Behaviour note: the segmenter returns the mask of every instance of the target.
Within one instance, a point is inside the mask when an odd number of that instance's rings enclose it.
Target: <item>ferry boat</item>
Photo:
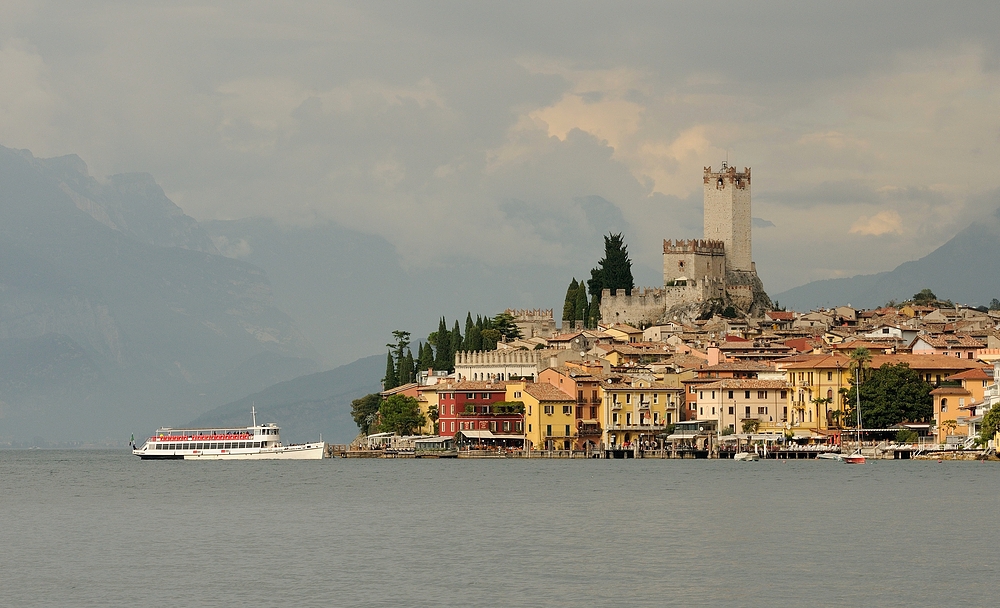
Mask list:
[[[283,446],[280,441],[279,427],[273,423],[257,425],[255,410],[252,410],[253,426],[240,428],[224,427],[175,429],[167,427],[161,428],[141,446],[133,446],[133,454],[144,460],[239,460],[262,459],[321,459],[328,456],[325,442],[318,442]]]

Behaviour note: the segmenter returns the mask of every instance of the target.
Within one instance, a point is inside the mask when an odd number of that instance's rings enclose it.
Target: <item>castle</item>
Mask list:
[[[663,241],[663,268],[664,288],[635,289],[629,296],[622,289],[613,294],[607,289],[602,293],[600,311],[604,323],[626,323],[638,326],[651,325],[674,319],[688,320],[721,312],[730,306],[739,313],[750,316],[760,316],[772,305],[756,272],[752,259],[751,170],[747,167],[742,173],[724,163],[718,172],[713,172],[711,167],[704,167],[704,239]]]

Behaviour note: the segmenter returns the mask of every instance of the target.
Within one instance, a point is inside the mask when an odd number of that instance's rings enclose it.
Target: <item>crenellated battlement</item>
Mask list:
[[[554,309],[508,309],[503,312],[512,316],[517,320],[529,320],[552,319],[554,318]]]
[[[663,242],[663,253],[668,254],[685,254],[692,253],[714,255],[725,255],[725,246],[724,242],[720,240],[698,239],[681,239],[673,240],[665,239]]]
[[[717,189],[723,189],[728,186],[732,186],[738,189],[745,189],[751,184],[751,169],[746,166],[743,172],[738,172],[735,167],[730,167],[724,162],[722,166],[718,172],[713,172],[711,166],[704,167],[704,184],[708,185],[713,182]]]

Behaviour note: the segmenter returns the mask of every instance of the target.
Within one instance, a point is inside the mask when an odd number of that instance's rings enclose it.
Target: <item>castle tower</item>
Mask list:
[[[719,172],[713,172],[711,167],[704,167],[704,236],[705,240],[722,241],[725,245],[726,270],[752,271],[751,220],[751,172],[749,167],[741,173],[723,163]]]

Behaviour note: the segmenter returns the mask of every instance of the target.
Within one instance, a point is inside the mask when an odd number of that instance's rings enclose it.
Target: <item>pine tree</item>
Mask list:
[[[577,292],[579,288],[579,284],[574,276],[566,292],[566,293],[562,318],[564,322],[571,321],[577,318],[576,307]]]
[[[591,278],[587,281],[589,292],[592,296],[596,295],[599,302],[602,289],[609,289],[613,293],[618,289],[626,289],[626,295],[630,295],[634,285],[634,281],[631,271],[631,262],[622,234],[609,233],[605,238],[605,256],[591,272]]]
[[[390,353],[387,353],[387,363],[385,376],[383,379],[383,390],[389,390],[398,386],[396,371],[391,351]]]

